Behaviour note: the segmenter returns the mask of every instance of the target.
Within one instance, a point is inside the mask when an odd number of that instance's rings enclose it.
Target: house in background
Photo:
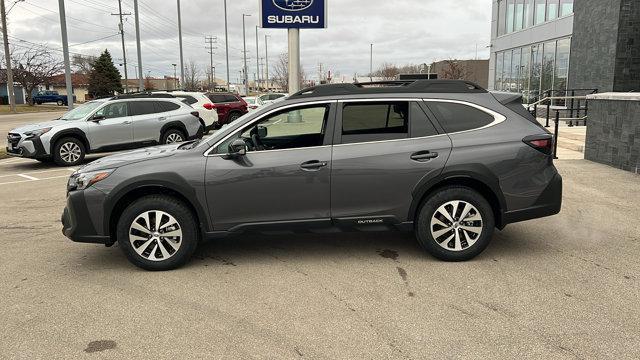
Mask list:
[[[143,80],[144,87],[148,90],[171,90],[180,88],[180,82],[177,78],[168,76],[164,76],[163,78],[148,77]],[[136,79],[128,79],[128,92],[134,92],[143,90],[139,88],[139,81],[136,77]],[[125,79],[122,79],[122,85],[125,89]]]
[[[88,92],[88,76],[80,73],[76,73],[71,75],[73,93],[76,97],[76,101],[81,103],[87,101],[91,99]],[[57,91],[61,95],[67,95],[66,87],[65,74],[60,74],[52,77],[47,85],[45,85],[44,90],[48,90]]]
[[[14,89],[16,104],[26,104],[25,93],[21,85],[16,83],[15,82]],[[9,105],[8,94],[8,87],[5,79],[0,84],[0,105]]]

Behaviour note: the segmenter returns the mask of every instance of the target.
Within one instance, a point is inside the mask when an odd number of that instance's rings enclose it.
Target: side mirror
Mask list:
[[[240,139],[235,139],[229,146],[229,155],[237,157],[246,155],[247,150],[247,146],[244,140]]]
[[[105,119],[105,116],[103,115],[94,115],[91,119],[91,121],[96,122],[98,122]]]

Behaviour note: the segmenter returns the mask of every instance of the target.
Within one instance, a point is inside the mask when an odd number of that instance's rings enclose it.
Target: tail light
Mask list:
[[[202,106],[206,109],[209,110],[213,110],[215,107],[215,105],[211,103],[206,103]]]
[[[255,105],[250,105],[249,108],[253,109],[257,109],[259,107]]]
[[[191,116],[192,115],[195,117],[199,118],[199,113],[198,111],[195,111],[191,112]]]
[[[548,155],[551,155],[553,150],[553,139],[552,135],[535,135],[531,136],[528,136],[522,139],[524,143],[541,152]]]

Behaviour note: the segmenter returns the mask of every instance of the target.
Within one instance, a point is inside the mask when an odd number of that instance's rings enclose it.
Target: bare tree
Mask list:
[[[151,80],[152,78],[148,75],[147,75],[144,82],[144,86],[145,90],[155,90],[155,87],[152,81]]]
[[[275,82],[279,86],[286,91],[287,91],[289,87],[288,85],[289,77],[288,56],[286,53],[281,53],[273,68],[273,75],[271,81]],[[301,66],[299,76],[300,85],[298,86],[302,88],[305,82],[306,78],[306,74]]]
[[[197,63],[193,60],[189,60],[185,68],[185,77],[183,86],[185,91],[198,91],[201,87],[201,80],[200,82],[201,71]]]
[[[97,57],[93,56],[88,56],[77,54],[72,57],[71,61],[71,65],[74,71],[81,74],[85,75],[89,75],[93,69]]]
[[[58,58],[54,56],[50,49],[40,45],[35,45],[32,47],[18,51],[13,51],[10,55],[14,72],[14,80],[22,85],[29,104],[33,106],[32,93],[39,85],[45,84],[49,81],[51,77],[60,73],[63,69],[63,62]]]
[[[442,71],[442,78],[446,79],[461,80],[469,80],[472,74],[465,65],[460,62],[456,60],[449,59],[444,61],[445,63],[444,68]]]
[[[372,76],[381,78],[384,80],[395,80],[400,72],[400,70],[396,65],[389,63],[383,63],[377,70],[373,72]]]

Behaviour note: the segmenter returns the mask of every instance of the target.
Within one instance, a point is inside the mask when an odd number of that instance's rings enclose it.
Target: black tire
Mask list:
[[[420,245],[433,256],[443,261],[465,261],[473,258],[482,252],[487,246],[491,240],[495,225],[494,214],[491,206],[485,198],[473,189],[461,186],[450,186],[438,190],[429,197],[423,204],[418,214],[415,227],[416,237]],[[464,222],[465,229],[459,228],[457,222],[463,222],[459,219],[463,209],[459,206],[453,217],[454,223],[449,222],[440,211],[435,217],[450,226],[450,230],[446,232],[447,227],[435,223],[432,228],[431,221],[439,208],[451,201],[462,201],[471,205],[474,209],[470,210],[465,218],[470,220]],[[477,229],[481,228],[479,235],[467,230],[470,228]],[[453,212],[453,205],[448,205],[443,208]],[[459,244],[456,243],[456,232],[459,237]],[[480,221],[477,220],[476,212],[480,215]],[[437,234],[435,239],[431,229]],[[453,249],[459,245],[458,251]]]
[[[180,130],[175,128],[173,128],[166,130],[162,135],[161,140],[161,144],[166,144],[171,143],[182,142],[187,140],[187,138],[183,131]],[[175,138],[173,137],[178,137],[182,140],[178,141],[171,141],[169,140]]]
[[[160,271],[175,269],[183,265],[190,259],[197,247],[199,240],[199,233],[195,216],[185,204],[173,197],[162,195],[150,195],[136,200],[125,209],[118,221],[116,233],[118,242],[124,253],[131,263],[145,270]],[[141,215],[149,211],[162,211],[173,217],[177,222],[182,235],[175,244],[179,244],[178,250],[174,250],[166,243],[170,240],[160,238],[145,240],[134,240],[133,245],[130,239],[130,233],[141,234],[135,230],[131,230],[132,223]],[[168,221],[161,224],[160,229],[154,229],[155,225],[149,224],[153,231],[160,230],[172,224]],[[169,255],[166,259],[162,259],[164,253],[159,247],[161,242]],[[138,254],[135,249],[136,244],[143,255]],[[159,258],[161,260],[150,260],[151,256]],[[154,222],[150,217],[149,223]],[[146,240],[150,242],[145,246]]]
[[[64,105],[64,101],[62,100],[57,100],[57,102],[56,102],[58,106],[62,106]]]
[[[227,123],[230,123],[236,120],[240,117],[243,116],[238,112],[232,112],[228,115],[228,119]]]
[[[83,161],[86,154],[86,150],[84,144],[78,139],[74,137],[66,137],[57,141],[54,146],[53,151],[53,159],[56,164],[62,166],[74,166],[79,164]],[[73,146],[77,146],[79,152],[77,156],[65,156],[70,152],[66,151],[73,148],[75,153],[75,147]]]
[[[41,105],[43,103],[41,101],[37,101],[36,103],[37,105]]]

